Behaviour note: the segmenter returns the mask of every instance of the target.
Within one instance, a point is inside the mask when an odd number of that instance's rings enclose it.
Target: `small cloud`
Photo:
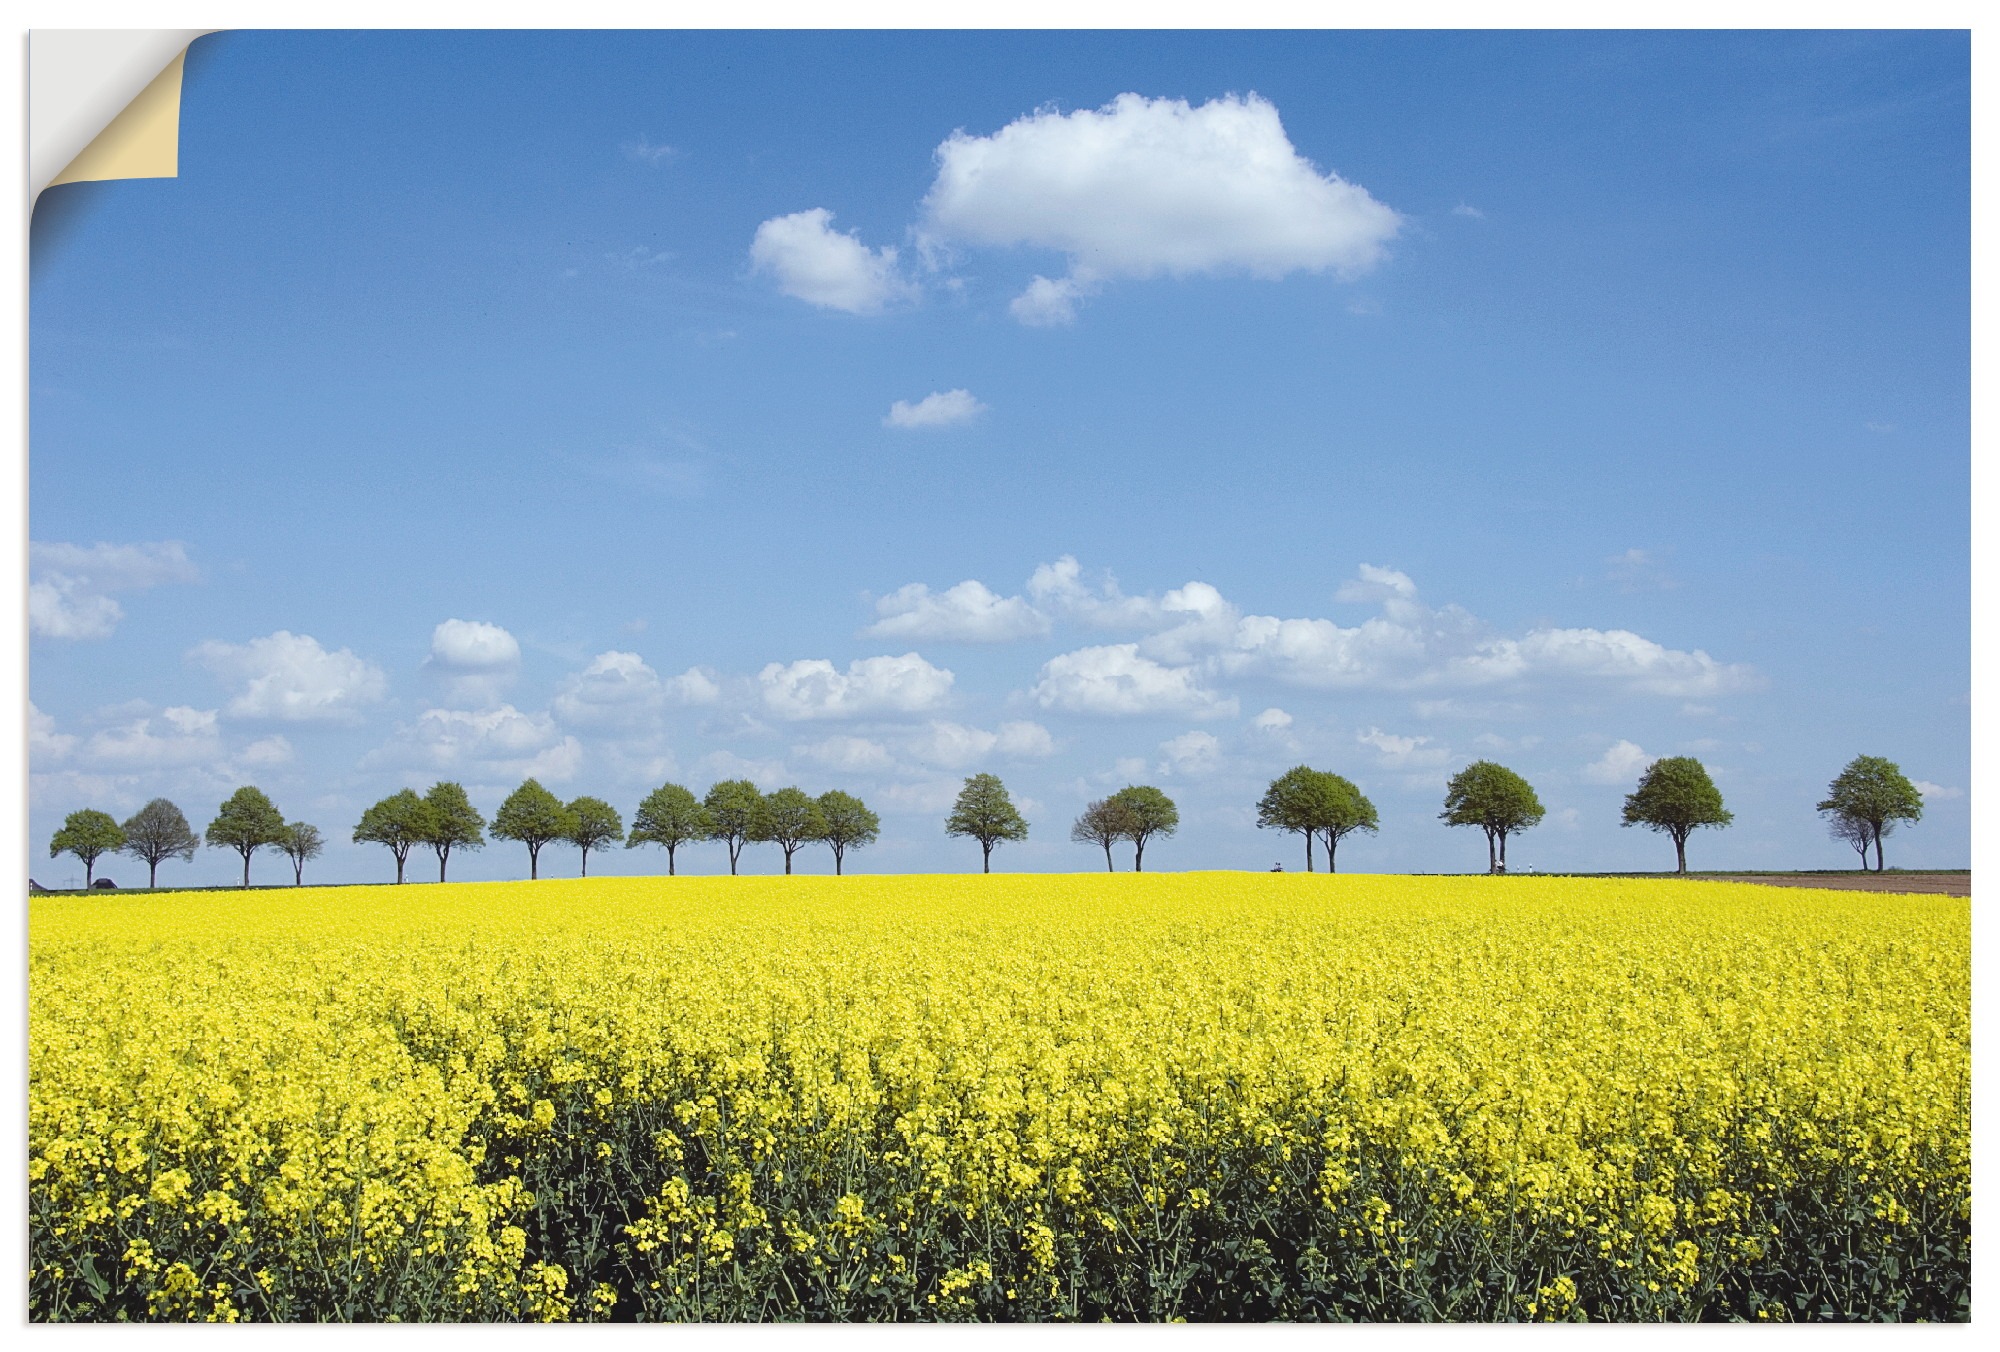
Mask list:
[[[831,229],[832,213],[823,207],[766,220],[757,229],[750,252],[752,271],[774,276],[781,292],[814,305],[855,314],[876,314],[894,302],[914,296],[916,289],[901,276],[894,247],[870,250],[853,234],[843,234]]]
[[[1961,789],[1939,785],[1923,780],[1915,780],[1913,785],[1924,799],[1956,799],[1964,796]]]
[[[1462,202],[1451,209],[1451,215],[1472,219],[1485,220],[1485,213],[1478,208]]]
[[[1639,773],[1650,763],[1651,758],[1641,747],[1630,741],[1621,739],[1608,748],[1598,760],[1584,767],[1582,775],[1587,781],[1603,784],[1617,784],[1634,782]]]
[[[899,656],[881,656],[852,661],[843,674],[825,659],[805,659],[788,664],[770,663],[758,674],[763,703],[771,713],[790,720],[855,717],[866,714],[901,714],[922,712],[942,705],[950,695],[954,673],[930,664],[913,651]]]
[[[188,657],[237,690],[226,710],[232,717],[292,721],[356,722],[360,707],[380,702],[387,694],[387,677],[380,668],[344,648],[329,653],[312,637],[281,630],[238,646],[211,640],[191,649]]]
[[[1357,734],[1357,742],[1375,749],[1379,766],[1390,769],[1418,769],[1435,767],[1444,764],[1450,757],[1449,748],[1433,745],[1433,739],[1427,736],[1404,736],[1388,733],[1372,726],[1367,732]]]
[[[1293,716],[1281,709],[1274,707],[1262,711],[1253,721],[1253,726],[1261,731],[1270,732],[1282,731],[1291,727],[1294,721]]]
[[[634,271],[672,261],[676,256],[672,251],[658,250],[642,245],[623,252],[606,254],[606,259],[616,265],[629,271]]]
[[[872,740],[856,736],[831,736],[819,742],[792,747],[794,753],[828,768],[851,773],[875,773],[891,771],[896,768],[895,759],[885,746]]]
[[[1199,717],[1236,715],[1237,700],[1221,697],[1204,686],[1193,666],[1166,666],[1140,655],[1136,643],[1087,647],[1060,655],[1044,663],[1040,679],[1030,693],[1044,707],[1091,714],[1122,715],[1183,713]]]
[[[1094,293],[1100,288],[1088,278],[1072,276],[1057,280],[1036,274],[1025,290],[1009,303],[1009,312],[1021,324],[1031,327],[1056,327],[1074,324],[1076,302]]]
[[[969,421],[989,408],[965,389],[960,388],[947,391],[931,393],[915,404],[902,400],[895,401],[882,421],[884,426],[907,430],[945,427]]]
[[[179,541],[120,544],[101,543],[86,547],[64,542],[32,542],[29,547],[30,581],[28,603],[31,634],[60,639],[92,639],[110,636],[125,612],[110,592],[139,591],[170,583],[192,583],[200,577]]]
[[[1881,421],[1868,421],[1863,424],[1866,430],[1879,434],[1890,434],[1898,430],[1895,424]]]
[[[1194,730],[1179,735],[1159,744],[1165,758],[1159,767],[1160,773],[1196,776],[1207,774],[1215,768],[1219,760],[1221,745],[1219,739],[1206,731]]]
[[[435,627],[430,652],[422,665],[425,673],[444,682],[448,699],[459,705],[496,704],[519,670],[520,645],[513,635],[502,627],[485,622],[450,618]]]
[[[879,620],[862,632],[875,637],[936,639],[971,642],[1000,642],[1046,635],[1050,630],[1049,619],[1020,596],[1001,597],[976,580],[967,580],[935,594],[924,583],[910,583],[875,602]]]
[[[627,159],[654,167],[678,157],[679,153],[673,145],[654,143],[644,135],[626,143],[620,148]]]
[[[1666,572],[1660,558],[1644,549],[1632,548],[1606,559],[1606,578],[1619,585],[1621,590],[1628,593],[1649,590],[1673,590],[1680,583]]]
[[[242,750],[238,758],[246,765],[260,768],[284,764],[292,760],[294,753],[292,746],[286,738],[280,735],[273,735],[252,742]]]

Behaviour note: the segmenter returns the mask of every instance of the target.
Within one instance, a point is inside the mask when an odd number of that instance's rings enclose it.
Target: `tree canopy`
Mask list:
[[[1308,873],[1313,870],[1313,844],[1317,838],[1325,842],[1329,872],[1334,870],[1338,845],[1342,839],[1358,831],[1375,832],[1378,826],[1377,810],[1353,782],[1335,773],[1298,765],[1272,781],[1258,805],[1258,826],[1305,835]]]
[[[658,844],[667,850],[670,877],[675,873],[675,852],[680,845],[709,838],[713,829],[713,822],[707,811],[688,789],[678,784],[668,783],[648,794],[637,810],[624,846],[629,849],[644,844]]]
[[[535,779],[530,778],[508,796],[496,813],[491,829],[493,838],[518,841],[526,845],[530,853],[531,879],[538,878],[538,851],[550,841],[568,839],[574,827],[569,810]]]
[[[284,838],[278,844],[278,849],[292,860],[295,871],[295,886],[302,886],[302,876],[304,864],[322,853],[324,841],[321,834],[315,826],[302,822],[295,822],[287,825]]]
[[[1643,772],[1636,790],[1625,799],[1621,825],[1639,825],[1671,835],[1677,850],[1677,872],[1686,873],[1685,843],[1691,831],[1701,827],[1728,827],[1734,815],[1724,808],[1722,797],[1701,762],[1691,757],[1669,757],[1656,760]]]
[[[1104,851],[1108,871],[1116,871],[1110,847],[1127,838],[1134,826],[1133,816],[1126,804],[1107,798],[1091,801],[1072,824],[1071,839],[1077,843],[1098,845]]]
[[[477,850],[485,845],[483,816],[471,804],[464,788],[456,782],[440,781],[424,795],[420,825],[423,841],[432,847],[438,858],[440,883],[445,881],[447,861],[454,848]]]
[[[842,873],[845,851],[875,842],[878,838],[880,823],[878,816],[857,797],[838,790],[831,790],[819,796],[817,804],[822,823],[821,839],[830,846],[835,860],[837,877]]]
[[[711,787],[703,803],[711,822],[709,838],[723,842],[727,849],[732,877],[738,872],[738,861],[743,844],[754,839],[763,797],[753,782],[745,779],[720,781]]]
[[[86,888],[94,885],[94,862],[101,856],[122,849],[126,844],[126,834],[109,814],[95,809],[84,809],[69,813],[63,825],[52,837],[49,849],[50,857],[54,858],[66,853],[76,856],[86,866]]]
[[[990,855],[1000,842],[1025,840],[1028,834],[1028,825],[1015,807],[1001,780],[992,774],[980,773],[966,778],[946,824],[947,836],[976,838],[982,846],[982,872],[990,872]]]
[[[1517,773],[1496,763],[1482,759],[1467,766],[1450,779],[1440,819],[1453,826],[1475,826],[1482,829],[1489,844],[1489,873],[1505,873],[1507,836],[1531,828],[1542,820],[1546,812],[1532,787]]]
[[[591,850],[624,838],[624,827],[619,813],[600,797],[580,796],[566,807],[570,825],[562,837],[578,847],[583,855],[580,876],[587,876],[587,857]]]
[[[166,798],[154,798],[122,825],[125,841],[121,849],[147,863],[149,868],[149,887],[155,887],[158,863],[175,857],[191,862],[201,841],[179,808]]]
[[[423,800],[412,790],[407,788],[379,801],[366,810],[351,837],[355,843],[379,843],[389,848],[396,862],[396,883],[401,884],[404,880],[406,859],[411,849],[425,840],[428,827],[428,813]]]
[[[1920,821],[1923,810],[1922,796],[1894,762],[1880,757],[1862,755],[1855,757],[1829,785],[1827,799],[1817,805],[1817,811],[1838,821],[1843,818],[1867,827],[1876,852],[1876,872],[1883,869],[1882,841],[1899,823]],[[1835,830],[1838,838],[1849,839]]]
[[[1112,795],[1108,803],[1117,805],[1124,819],[1123,838],[1134,844],[1134,872],[1143,871],[1143,852],[1148,841],[1156,836],[1172,836],[1178,828],[1179,820],[1178,808],[1164,792],[1153,786],[1129,786]]]
[[[797,786],[786,786],[763,798],[753,823],[751,839],[777,843],[783,852],[785,875],[791,875],[794,854],[804,843],[822,838],[825,825],[818,803]]]
[[[205,832],[206,842],[210,847],[224,847],[236,850],[243,859],[243,887],[248,888],[250,856],[260,848],[279,845],[285,840],[287,827],[282,815],[263,792],[252,786],[238,788],[224,804]]]

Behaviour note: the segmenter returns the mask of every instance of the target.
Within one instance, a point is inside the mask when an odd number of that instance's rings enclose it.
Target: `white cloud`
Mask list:
[[[1094,587],[1083,582],[1081,566],[1073,555],[1064,555],[1053,563],[1039,565],[1027,583],[1027,593],[1042,609],[1065,619],[1104,629],[1150,628],[1159,622],[1159,604],[1148,598],[1126,597],[1108,574]]]
[[[40,710],[31,700],[28,707],[29,717],[28,744],[30,763],[44,765],[57,763],[66,758],[75,747],[77,739],[74,735],[57,733],[54,718]]]
[[[435,626],[430,652],[423,664],[423,671],[444,683],[445,697],[451,703],[474,706],[495,705],[518,673],[521,655],[519,643],[511,633],[496,624],[451,618]]]
[[[1387,733],[1372,726],[1367,732],[1357,734],[1357,742],[1375,749],[1379,766],[1391,769],[1413,769],[1430,768],[1444,764],[1450,757],[1449,749],[1435,745],[1429,736],[1404,736]]]
[[[777,716],[793,720],[923,712],[941,706],[950,694],[954,679],[953,673],[928,663],[913,651],[900,656],[882,656],[856,660],[842,673],[825,659],[807,659],[786,664],[770,663],[758,674],[764,706]]]
[[[814,305],[859,314],[875,314],[891,303],[913,294],[914,289],[897,270],[897,251],[891,246],[871,251],[853,234],[843,234],[831,229],[832,213],[823,207],[765,220],[756,231],[750,253],[753,271],[773,276],[782,292]]]
[[[387,678],[380,668],[344,648],[329,653],[313,637],[282,631],[238,645],[209,640],[191,650],[188,657],[237,690],[225,710],[231,717],[352,723],[358,721],[361,708],[381,701],[387,694]]]
[[[1008,722],[991,731],[940,720],[934,720],[905,741],[905,749],[912,758],[927,764],[949,769],[971,768],[981,761],[996,754],[1011,759],[1033,759],[1054,754],[1055,745],[1047,729],[1036,723],[1027,721]]]
[[[635,727],[655,721],[668,692],[658,673],[633,652],[609,651],[593,657],[583,670],[566,678],[551,704],[554,715],[565,724],[589,727]]]
[[[1219,760],[1221,743],[1216,737],[1206,731],[1194,730],[1179,735],[1162,743],[1160,748],[1166,756],[1159,769],[1162,774],[1178,774],[1192,777],[1207,774],[1215,768]]]
[[[829,768],[852,773],[879,773],[896,769],[896,759],[883,744],[862,737],[837,735],[812,744],[794,746],[794,752]]]
[[[795,777],[781,760],[749,760],[725,749],[709,753],[700,763],[713,780],[732,779],[748,779],[764,792],[770,792],[793,781]]]
[[[1280,732],[1290,728],[1294,721],[1293,716],[1280,708],[1273,707],[1263,710],[1253,721],[1253,726],[1262,732]]]
[[[937,150],[938,174],[924,202],[926,232],[941,238],[998,246],[1023,245],[1060,251],[1070,258],[1070,278],[1058,282],[1040,277],[1014,308],[1023,322],[1062,322],[1080,291],[1103,279],[1239,272],[1271,280],[1299,270],[1354,275],[1374,265],[1401,224],[1399,215],[1360,187],[1320,171],[1293,148],[1273,104],[1256,95],[1222,97],[1200,105],[1126,92],[1101,109],[1063,113],[1046,108],[1020,118],[988,137],[956,132]]]
[[[1001,597],[976,580],[968,580],[935,594],[923,583],[910,583],[876,602],[878,621],[862,632],[874,637],[994,642],[1041,636],[1049,633],[1049,620],[1022,597]]]
[[[169,583],[192,583],[200,577],[179,541],[116,544],[101,543],[86,547],[64,542],[32,542],[28,550],[31,575],[28,607],[31,633],[51,638],[74,639],[103,638],[112,633],[125,612],[109,592],[138,591]]]
[[[1045,727],[1030,721],[1011,721],[1001,724],[996,731],[996,749],[1001,755],[1016,759],[1044,758],[1055,754],[1056,748],[1053,738]]]
[[[1137,645],[1128,643],[1084,648],[1057,656],[1043,666],[1040,679],[1030,692],[1044,708],[1108,715],[1182,713],[1200,716],[1235,715],[1238,706],[1234,698],[1224,699],[1205,687],[1192,667],[1167,667],[1139,654]]]
[[[238,758],[245,765],[259,768],[285,764],[293,759],[294,749],[287,739],[281,735],[271,735],[251,743],[240,752]]]
[[[1478,208],[1460,202],[1451,209],[1451,214],[1462,217],[1473,219],[1485,219],[1485,213]]]
[[[1054,280],[1037,273],[1022,293],[1009,302],[1009,312],[1019,322],[1028,327],[1055,327],[1074,324],[1077,301],[1099,292],[1101,287],[1089,279],[1072,276]]]
[[[933,392],[914,404],[901,400],[895,401],[883,421],[885,426],[908,430],[944,427],[969,421],[988,408],[963,387],[947,391]]]
[[[476,782],[511,783],[530,777],[560,783],[574,778],[582,763],[583,749],[575,737],[562,734],[548,714],[525,713],[507,703],[493,708],[477,710],[434,708],[424,710],[413,726],[399,729],[395,740],[363,758],[363,767],[402,766]]]
[[[141,716],[120,727],[104,729],[92,735],[83,750],[84,758],[95,765],[126,769],[153,769],[213,764],[221,759],[223,750],[216,711],[176,706],[163,709],[157,717]]]
[[[1963,791],[1957,788],[1944,786],[1921,780],[1915,780],[1913,785],[1924,799],[1955,799],[1963,796]]]
[[[1609,747],[1599,759],[1584,767],[1582,775],[1587,781],[1603,784],[1636,784],[1638,776],[1651,761],[1651,757],[1635,743],[1621,739]]]
[[[687,671],[664,682],[664,687],[669,697],[684,705],[713,705],[720,699],[721,686],[712,673],[697,667],[690,667]]]
[[[1143,779],[1148,774],[1148,762],[1142,757],[1123,757],[1114,762],[1112,775],[1108,778],[1123,780],[1129,783]]]
[[[1667,573],[1661,560],[1650,552],[1639,548],[1632,548],[1606,559],[1606,578],[1618,584],[1621,591],[1628,593],[1650,590],[1671,590],[1679,586],[1678,580]]]

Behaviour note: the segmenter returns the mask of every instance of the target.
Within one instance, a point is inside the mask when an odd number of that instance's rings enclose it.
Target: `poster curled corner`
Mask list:
[[[37,195],[43,188],[63,183],[177,176],[182,77],[188,44],[209,30],[37,30],[30,35],[30,149],[32,186]]]

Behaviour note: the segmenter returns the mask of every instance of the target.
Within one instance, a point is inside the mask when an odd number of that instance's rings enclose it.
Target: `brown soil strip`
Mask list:
[[[1970,873],[1923,873],[1919,872],[1874,874],[1856,872],[1852,874],[1822,873],[1734,875],[1703,874],[1700,880],[1746,883],[1792,887],[1961,896],[1968,897],[1972,894]]]

